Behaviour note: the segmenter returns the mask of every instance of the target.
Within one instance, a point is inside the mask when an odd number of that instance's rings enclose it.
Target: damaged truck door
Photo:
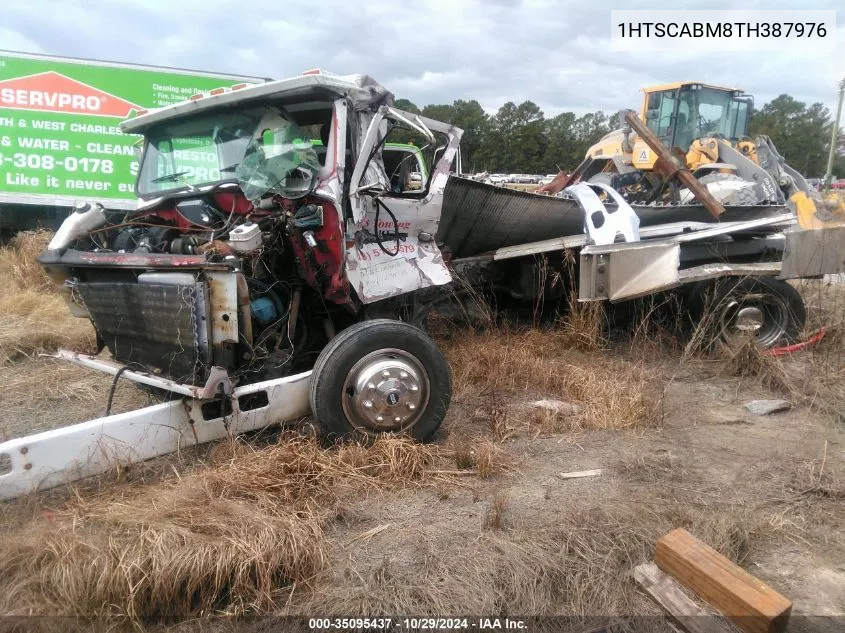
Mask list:
[[[383,105],[371,119],[361,145],[360,158],[352,174],[349,198],[352,214],[347,231],[347,271],[348,277],[359,298],[366,304],[432,286],[447,284],[453,279],[434,240],[439,225],[445,187],[451,165],[457,156],[462,131],[449,125]],[[408,191],[402,187],[393,187],[391,179],[385,172],[380,150],[386,142],[391,131],[397,127],[408,129],[424,136],[428,144],[423,148],[432,148],[442,137],[442,145],[433,150],[438,160],[419,190]]]

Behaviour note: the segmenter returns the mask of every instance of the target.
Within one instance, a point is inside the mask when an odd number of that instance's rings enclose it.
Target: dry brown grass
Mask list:
[[[845,280],[841,283],[833,283],[823,280],[802,281],[797,286],[803,297],[808,311],[808,331],[814,331],[821,327],[826,327],[826,335],[810,352],[802,354],[806,360],[800,387],[805,402],[813,408],[831,413],[835,421],[845,421]]]
[[[604,303],[596,301],[582,303],[577,301],[577,294],[574,290],[570,295],[569,307],[565,315],[560,319],[560,329],[573,348],[585,351],[602,349],[607,343],[606,334],[606,319]]]
[[[480,397],[489,401],[500,393],[504,398],[527,393],[556,398],[581,405],[584,413],[568,422],[575,428],[626,428],[644,424],[656,418],[656,401],[653,380],[642,363],[635,363],[607,354],[578,352],[570,347],[568,334],[558,329],[530,329],[518,331],[489,331],[482,333],[462,331],[440,341],[453,369],[453,384],[456,398]]]
[[[6,534],[0,548],[0,574],[5,579],[0,594],[0,613],[87,616],[113,614],[134,617],[179,617],[215,613],[267,612],[275,608],[291,583],[307,583],[324,566],[326,555],[323,528],[335,517],[340,491],[415,485],[425,481],[434,456],[432,448],[399,439],[379,439],[370,446],[348,445],[324,450],[312,439],[289,435],[276,445],[258,451],[239,441],[219,445],[211,467],[181,476],[179,480],[134,488],[126,486],[109,495],[82,496],[65,507],[50,512]]]
[[[455,539],[444,557],[433,543],[430,553],[421,553],[412,569],[386,559],[364,574],[351,571],[352,561],[338,567],[321,584],[321,591],[299,597],[284,612],[359,615],[378,613],[408,613],[436,616],[452,613],[488,613],[525,615],[604,616],[660,613],[657,607],[638,591],[632,577],[633,567],[652,558],[656,539],[680,525],[733,560],[742,562],[753,539],[762,534],[762,526],[742,508],[730,507],[717,512],[677,503],[620,502],[602,507],[576,504],[565,514],[545,522],[534,517],[526,524],[508,508],[509,503],[499,494],[499,505],[493,500],[483,518],[487,528],[471,538]]]
[[[672,482],[686,480],[688,476],[682,460],[668,452],[652,454],[628,456],[617,463],[614,470],[626,480],[646,484],[657,484],[661,482]]]
[[[731,375],[743,378],[756,378],[766,388],[790,398],[797,397],[799,390],[785,368],[783,361],[776,357],[764,354],[757,344],[750,338],[733,348],[722,348],[722,352],[725,356],[726,371]]]
[[[467,471],[474,470],[479,477],[485,479],[509,470],[510,465],[504,451],[494,442],[488,438],[484,437],[473,441],[462,438],[453,441],[447,452],[451,455],[457,469]]]
[[[483,439],[475,446],[475,467],[480,478],[488,478],[507,470],[507,462],[502,449],[493,442],[488,439]]]
[[[484,519],[483,527],[489,529],[497,530],[502,529],[506,526],[508,503],[506,497],[501,493],[497,491],[494,495],[486,511]]]
[[[475,457],[474,457],[471,443],[465,440],[454,441],[453,456],[456,468],[460,470],[468,470],[473,468],[475,463]]]
[[[37,256],[43,251],[52,237],[52,232],[41,230],[20,232],[6,247],[0,248],[0,272],[4,285],[11,284],[20,289],[45,290],[52,290],[52,284],[49,278],[36,260]]]
[[[580,425],[580,419],[571,415],[561,413],[551,410],[543,408],[538,408],[533,410],[529,417],[529,423],[538,430],[541,434],[555,434],[577,429]]]
[[[810,461],[796,466],[793,472],[789,488],[794,492],[803,495],[810,495],[837,501],[845,499],[845,469],[839,459],[832,455],[828,457],[828,445],[826,441],[824,448],[824,453],[819,459]]]
[[[94,331],[88,320],[74,318],[36,259],[51,237],[51,233],[43,231],[21,233],[7,246],[0,248],[0,283],[4,290],[0,303],[0,364],[43,351],[52,351],[62,346],[85,350],[94,347]]]
[[[569,347],[585,351],[599,350],[606,346],[607,319],[604,302],[600,301],[578,302],[578,280],[575,279],[577,256],[574,250],[568,248],[564,254],[564,260],[567,265],[566,271],[563,278],[555,279],[555,282],[567,288],[566,295],[566,310],[564,314],[559,320],[559,331]]]
[[[0,366],[0,382],[6,387],[0,395],[0,409],[5,413],[0,420],[0,441],[95,418],[104,414],[112,378],[97,371],[78,367],[66,362],[40,358]],[[160,400],[149,392],[141,389],[131,381],[120,380],[114,395],[112,411],[118,413],[152,404]]]

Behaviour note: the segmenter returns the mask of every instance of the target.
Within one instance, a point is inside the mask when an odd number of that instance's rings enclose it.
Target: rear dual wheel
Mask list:
[[[429,440],[438,429],[448,409],[451,396],[451,373],[448,363],[439,348],[425,332],[407,323],[386,319],[377,319],[356,324],[342,331],[330,341],[321,353],[313,369],[310,392],[312,412],[329,439],[367,439],[386,433],[410,436],[419,441]]]
[[[690,299],[691,313],[699,322],[704,331],[707,345],[719,343],[730,345],[751,337],[759,347],[769,348],[794,342],[798,340],[806,322],[806,311],[801,294],[785,281],[765,277],[759,278],[728,278],[709,283],[702,283],[694,290]]]

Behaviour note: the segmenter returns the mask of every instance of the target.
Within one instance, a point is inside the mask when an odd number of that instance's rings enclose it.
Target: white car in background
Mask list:
[[[510,182],[509,176],[502,174],[492,174],[488,176],[485,182],[488,184],[498,185],[502,185],[506,183]]]

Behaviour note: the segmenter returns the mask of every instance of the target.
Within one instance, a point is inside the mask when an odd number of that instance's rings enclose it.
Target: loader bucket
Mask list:
[[[845,226],[845,198],[834,192],[828,192],[823,196],[811,196],[800,190],[790,197],[790,202],[794,203],[799,225],[803,230],[811,230]]]

